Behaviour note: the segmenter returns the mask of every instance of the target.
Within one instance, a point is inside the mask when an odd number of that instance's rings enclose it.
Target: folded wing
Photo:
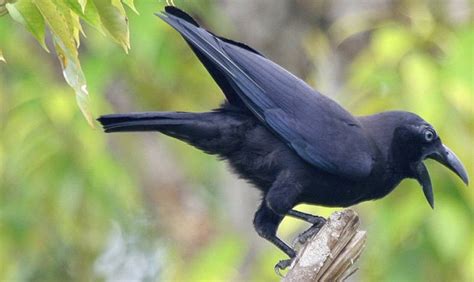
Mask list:
[[[354,117],[335,102],[310,88],[307,84],[284,69],[261,55],[246,45],[218,37],[199,27],[191,17],[176,8],[167,7],[166,12],[158,15],[179,32],[192,47],[207,63],[212,65],[213,71],[224,77],[228,87],[238,96],[239,102],[244,105],[264,124],[278,136],[302,158],[311,164],[327,172],[339,175],[351,179],[364,178],[370,174],[373,163],[373,149],[369,140],[359,122]]]

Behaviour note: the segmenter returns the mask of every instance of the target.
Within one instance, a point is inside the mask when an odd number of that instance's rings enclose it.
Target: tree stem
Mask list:
[[[356,212],[350,209],[346,209],[332,214],[320,231],[307,241],[298,253],[291,266],[287,274],[282,281],[286,282],[301,281],[343,281],[357,270],[351,267],[359,257],[365,247],[366,237],[366,232],[358,229],[359,225],[359,218]]]

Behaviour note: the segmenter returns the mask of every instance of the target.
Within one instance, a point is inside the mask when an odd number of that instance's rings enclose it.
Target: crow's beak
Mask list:
[[[427,169],[425,165],[421,161],[412,165],[411,169],[413,173],[415,178],[419,183],[422,186],[423,192],[431,208],[434,208],[434,198],[432,186],[429,174]]]
[[[469,181],[467,173],[463,165],[459,159],[451,149],[444,145],[440,144],[436,151],[427,156],[427,157],[435,160],[442,164],[451,170],[459,176],[467,186]]]

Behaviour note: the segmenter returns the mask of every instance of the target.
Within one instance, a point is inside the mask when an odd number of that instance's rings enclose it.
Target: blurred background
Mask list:
[[[278,281],[272,266],[286,255],[253,232],[252,219],[260,198],[256,190],[229,173],[226,164],[178,141],[153,133],[105,135],[99,128],[89,128],[76,105],[73,92],[63,80],[59,63],[53,54],[46,53],[26,30],[7,17],[0,17],[0,44],[9,64],[0,63],[0,281],[108,280],[167,281]],[[219,34],[248,44],[304,79],[321,92],[336,100],[353,113],[362,115],[393,109],[416,112],[434,125],[444,142],[455,151],[474,178],[474,42],[473,3],[468,0],[411,1],[407,0],[346,0],[318,1],[301,0],[183,1],[175,0],[175,4],[192,14],[206,27]],[[432,211],[416,181],[406,180],[390,195],[379,201],[362,203],[355,207],[368,234],[367,248],[359,261],[354,281],[474,281],[474,195],[472,187],[465,187],[455,175],[433,161],[427,161],[434,186],[436,208]],[[178,34],[152,14],[165,6],[165,1],[135,1],[140,15],[130,13],[131,50],[128,55],[117,45],[90,28],[80,48],[80,57],[87,80],[94,115],[119,112],[163,110],[204,111],[217,107],[224,96]],[[296,220],[285,219],[278,234],[288,242],[308,226]],[[299,210],[326,216],[338,209],[300,205]]]

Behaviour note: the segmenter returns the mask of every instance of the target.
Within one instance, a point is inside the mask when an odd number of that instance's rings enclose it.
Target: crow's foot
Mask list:
[[[279,275],[280,277],[284,277],[283,276],[280,271],[285,269],[290,266],[293,260],[294,259],[287,259],[285,260],[281,260],[275,265],[274,269],[278,276]]]
[[[315,223],[309,228],[302,233],[300,234],[296,237],[293,245],[295,245],[297,243],[304,245],[308,240],[309,239],[319,232],[319,231],[323,226],[325,223],[325,221],[320,221],[316,223]]]

